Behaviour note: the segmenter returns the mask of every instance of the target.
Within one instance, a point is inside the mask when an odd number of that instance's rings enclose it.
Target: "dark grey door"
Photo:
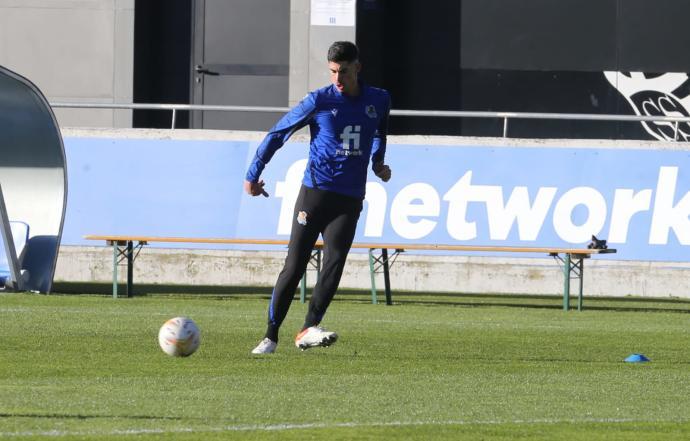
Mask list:
[[[194,4],[194,23],[192,53],[192,102],[196,104],[219,105],[288,107],[289,44],[290,0],[197,0]],[[268,130],[276,121],[282,113],[197,111],[192,113],[192,128],[248,130]]]

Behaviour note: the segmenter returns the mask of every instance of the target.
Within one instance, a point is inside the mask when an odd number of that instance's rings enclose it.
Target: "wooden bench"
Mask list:
[[[492,246],[424,244],[354,243],[351,248],[368,250],[371,282],[372,303],[378,303],[378,299],[375,280],[375,273],[383,273],[385,289],[386,304],[392,304],[389,267],[395,260],[399,254],[407,250],[424,251],[481,252],[502,253],[506,254],[517,253],[544,254],[553,257],[562,264],[564,281],[563,308],[566,312],[570,307],[570,280],[575,277],[579,282],[579,291],[577,309],[582,311],[583,303],[583,287],[584,259],[589,258],[593,255],[615,253],[615,249],[566,248],[548,247],[514,247]],[[176,243],[287,246],[289,240],[210,238],[194,238],[106,235],[88,235],[83,238],[89,240],[104,241],[113,248],[113,297],[118,298],[118,264],[126,259],[127,264],[127,297],[133,293],[133,264],[143,246],[152,243]],[[315,246],[309,263],[316,268],[318,278],[321,265],[322,242],[318,241]],[[301,301],[305,302],[306,290],[306,271],[301,284]]]

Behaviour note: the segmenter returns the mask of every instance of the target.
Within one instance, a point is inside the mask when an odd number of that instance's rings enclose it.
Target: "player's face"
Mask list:
[[[330,62],[328,63],[330,74],[332,84],[337,88],[339,92],[350,95],[357,95],[359,92],[359,87],[357,79],[361,66],[359,62],[355,61],[356,62]]]

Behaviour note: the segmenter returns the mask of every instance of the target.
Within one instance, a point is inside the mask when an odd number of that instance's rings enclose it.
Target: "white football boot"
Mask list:
[[[316,347],[325,347],[329,346],[337,341],[338,337],[335,332],[328,331],[318,326],[312,326],[301,331],[295,338],[295,345],[303,351],[309,348]]]
[[[271,354],[275,352],[277,345],[277,343],[273,341],[268,338],[264,338],[251,352],[253,354]]]

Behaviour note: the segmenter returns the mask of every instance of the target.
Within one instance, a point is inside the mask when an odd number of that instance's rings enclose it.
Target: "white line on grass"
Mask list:
[[[533,424],[594,423],[622,424],[629,423],[688,423],[689,419],[663,420],[647,420],[608,418],[584,418],[578,419],[484,420],[406,421],[378,422],[309,423],[287,423],[263,425],[234,425],[215,427],[188,427],[152,429],[141,428],[125,429],[115,429],[103,431],[76,431],[60,430],[38,431],[0,432],[0,438],[7,437],[43,436],[50,437],[77,436],[141,435],[148,434],[230,432],[269,431],[278,431],[311,429],[382,427],[438,426],[463,425],[497,425],[508,424],[529,425]]]

